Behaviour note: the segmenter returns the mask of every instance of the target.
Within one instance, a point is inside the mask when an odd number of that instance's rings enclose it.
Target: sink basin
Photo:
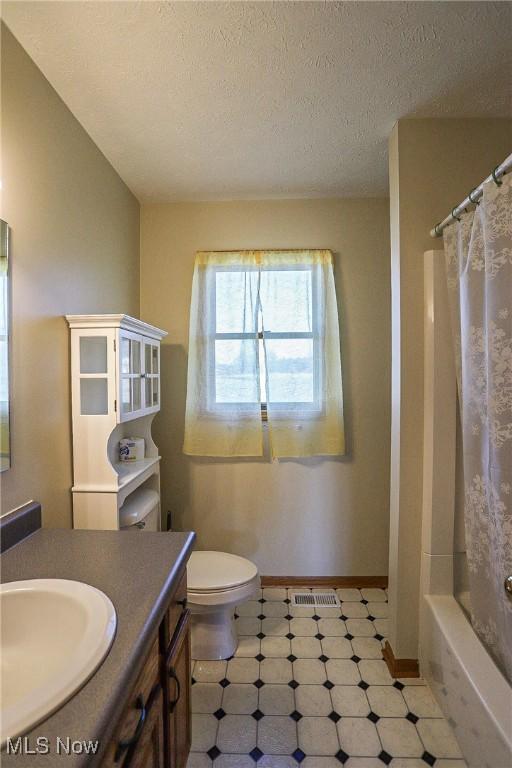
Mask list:
[[[114,638],[116,626],[116,614],[113,604],[107,596],[96,588],[77,581],[54,579],[37,579],[7,583],[0,586],[1,629],[0,658],[1,721],[0,741],[2,745],[9,739],[25,733],[61,706],[86,683],[107,655]]]

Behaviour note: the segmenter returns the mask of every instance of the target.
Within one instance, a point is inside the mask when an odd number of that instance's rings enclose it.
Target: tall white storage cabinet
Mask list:
[[[120,525],[120,511],[126,501],[133,509],[137,500],[149,490],[160,493],[159,470],[160,457],[151,435],[151,426],[154,416],[160,409],[161,386],[160,375],[160,342],[167,332],[126,315],[66,315],[71,332],[71,369],[74,483],[73,488],[73,528],[92,529],[118,529]],[[145,458],[134,462],[120,462],[119,457],[119,440],[127,437],[142,437],[145,442]]]

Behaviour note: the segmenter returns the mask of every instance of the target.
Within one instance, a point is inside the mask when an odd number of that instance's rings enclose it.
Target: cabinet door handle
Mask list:
[[[114,758],[114,762],[118,762],[125,751],[131,747],[136,745],[140,737],[146,719],[147,711],[142,695],[138,695],[136,701],[135,708],[140,710],[139,720],[132,736],[127,739],[119,741],[117,747]]]
[[[178,605],[181,605],[184,611],[186,610],[188,602],[186,596],[184,599],[176,601]]]
[[[172,713],[179,701],[181,694],[181,684],[174,667],[169,667],[169,678],[175,680],[177,688],[177,693],[176,697],[174,701],[170,700],[169,703],[170,712]]]

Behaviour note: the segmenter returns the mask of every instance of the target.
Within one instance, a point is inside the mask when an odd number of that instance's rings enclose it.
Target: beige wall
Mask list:
[[[423,251],[442,247],[442,240],[431,239],[428,232],[512,151],[512,121],[503,119],[411,119],[398,121],[393,130],[389,145],[392,288],[392,459],[390,509],[390,641],[396,657],[418,658],[418,618],[421,529],[423,411]]]
[[[1,71],[2,79],[2,164],[3,196],[1,217],[12,227],[12,468],[0,476],[3,513],[33,497],[42,502],[45,526],[71,526],[70,488],[72,484],[68,331],[64,313],[122,312],[139,314],[139,204],[6,27],[2,27]]]
[[[346,200],[337,199],[201,203],[142,206],[141,223],[141,314],[143,319],[170,331],[162,351],[163,409],[155,421],[154,435],[163,455],[162,470],[163,509],[174,511],[174,527],[197,529],[199,547],[228,550],[254,559],[265,575],[309,575],[386,574],[388,562],[390,385],[389,213],[387,199]],[[190,459],[182,454],[190,296],[194,257],[196,249],[307,247],[330,247],[335,253],[335,273],[340,308],[342,353],[349,455],[339,460],[231,461]]]

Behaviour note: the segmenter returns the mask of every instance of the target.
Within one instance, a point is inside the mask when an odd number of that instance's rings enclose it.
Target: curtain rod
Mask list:
[[[457,206],[451,212],[446,218],[437,224],[430,232],[430,236],[434,238],[441,236],[444,228],[458,218],[468,205],[477,203],[483,195],[483,185],[493,180],[496,184],[500,184],[499,179],[512,169],[512,154],[510,154],[501,164],[497,166],[481,184],[472,190],[464,200]]]

